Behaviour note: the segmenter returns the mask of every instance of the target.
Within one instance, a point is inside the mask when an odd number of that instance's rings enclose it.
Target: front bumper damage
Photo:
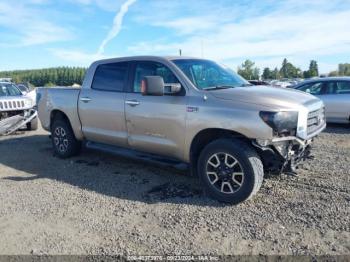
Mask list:
[[[257,148],[259,152],[263,162],[265,171],[272,173],[285,174],[295,176],[297,175],[297,169],[299,164],[304,161],[308,159],[312,159],[313,157],[311,154],[311,146],[313,139],[317,136],[313,136],[313,137],[306,140],[303,140],[296,137],[292,137],[276,138],[268,141],[266,140],[257,140],[253,141],[253,145]],[[324,129],[323,128],[319,133]]]
[[[5,118],[0,120],[0,136],[5,135],[9,135],[21,128],[25,126],[26,126],[26,124],[31,122],[31,121],[37,117],[37,112],[34,108],[32,109],[22,111],[18,114]]]

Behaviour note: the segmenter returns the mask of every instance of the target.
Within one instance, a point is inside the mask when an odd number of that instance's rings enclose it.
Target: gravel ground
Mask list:
[[[314,153],[315,159],[305,164],[297,177],[268,177],[257,195],[251,200],[237,206],[228,206],[209,199],[202,194],[196,179],[189,177],[183,172],[168,168],[163,168],[95,151],[84,150],[80,156],[67,160],[60,160],[53,156],[48,135],[42,130],[0,138],[0,254],[122,254],[126,255],[197,254],[300,254],[325,255],[350,254],[350,128],[346,126],[330,126],[315,142]]]

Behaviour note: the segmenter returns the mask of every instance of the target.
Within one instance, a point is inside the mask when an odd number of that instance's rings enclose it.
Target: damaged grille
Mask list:
[[[325,121],[325,111],[324,107],[317,110],[309,112],[308,116],[307,125],[307,131],[308,135],[309,135],[315,132],[323,126]]]
[[[24,100],[11,100],[9,101],[0,101],[0,110],[19,110],[25,107],[25,105]]]

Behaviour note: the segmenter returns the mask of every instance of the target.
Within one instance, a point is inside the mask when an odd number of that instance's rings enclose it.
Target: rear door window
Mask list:
[[[350,94],[350,81],[333,81],[328,84],[327,94]]]
[[[328,85],[327,90],[327,94],[336,94],[337,86],[337,82],[333,81],[335,82],[331,81],[333,82],[329,82]]]
[[[96,70],[95,73],[92,85],[92,89],[108,91],[119,92],[123,92],[127,81],[128,73],[128,62],[119,62],[117,63],[112,63],[99,65]]]
[[[350,94],[350,81],[338,81],[337,84],[336,94],[342,95],[343,94],[348,94],[346,95]]]

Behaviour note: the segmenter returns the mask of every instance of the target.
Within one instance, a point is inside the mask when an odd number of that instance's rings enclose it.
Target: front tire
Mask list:
[[[237,204],[246,200],[247,200],[257,193],[261,186],[263,179],[264,172],[262,162],[253,147],[237,139],[220,139],[212,142],[205,147],[201,153],[198,162],[198,167],[199,177],[208,195],[213,198],[222,202],[233,204]]]
[[[81,142],[76,139],[73,131],[70,125],[67,121],[60,119],[56,119],[52,125],[51,132],[51,139],[55,154],[59,157],[64,159],[78,154],[80,152],[81,146]]]

